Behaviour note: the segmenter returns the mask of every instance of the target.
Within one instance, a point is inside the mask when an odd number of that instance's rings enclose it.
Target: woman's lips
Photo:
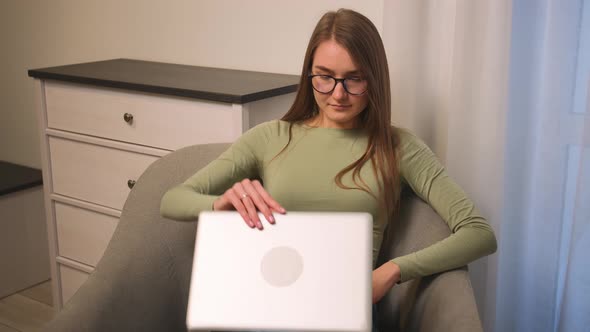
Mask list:
[[[334,109],[335,110],[344,110],[348,109],[351,105],[344,105],[330,104],[330,107]]]

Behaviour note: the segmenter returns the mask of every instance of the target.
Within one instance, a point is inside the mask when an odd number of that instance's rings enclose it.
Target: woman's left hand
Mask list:
[[[392,262],[393,261],[388,261],[373,271],[372,278],[372,294],[373,304],[377,303],[393,286],[396,283],[400,280],[401,276],[401,272],[398,265]]]

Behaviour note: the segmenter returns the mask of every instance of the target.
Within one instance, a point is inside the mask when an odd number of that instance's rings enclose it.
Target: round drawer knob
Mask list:
[[[125,113],[123,117],[125,122],[130,123],[133,121],[133,115],[129,113]]]
[[[127,184],[130,190],[131,189],[132,189],[136,183],[136,181],[134,180],[128,180]]]

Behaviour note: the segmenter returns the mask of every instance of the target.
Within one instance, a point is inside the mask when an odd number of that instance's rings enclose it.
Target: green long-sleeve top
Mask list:
[[[162,199],[161,212],[164,217],[179,220],[197,220],[200,211],[211,210],[214,201],[235,183],[246,178],[259,178],[270,195],[288,211],[318,211],[369,212],[373,217],[373,263],[375,263],[383,238],[384,231],[388,221],[375,198],[364,191],[339,188],[334,179],[337,173],[360,157],[367,147],[368,137],[361,129],[314,128],[299,124],[293,125],[292,140],[285,151],[278,153],[287,145],[289,134],[289,122],[275,120],[259,125],[245,133],[220,156],[180,185],[169,190]],[[449,237],[428,247],[413,253],[392,259],[401,269],[401,282],[462,266],[480,257],[493,253],[496,249],[496,240],[491,228],[464,192],[448,175],[445,169],[424,142],[406,130],[396,129],[400,136],[399,168],[402,182],[409,185],[416,194],[425,201],[446,221],[452,232]],[[366,163],[361,170],[362,177],[373,193],[378,193],[378,185],[370,163]],[[355,187],[350,171],[342,179],[345,185]]]

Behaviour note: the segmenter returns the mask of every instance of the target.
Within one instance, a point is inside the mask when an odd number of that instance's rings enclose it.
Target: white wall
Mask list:
[[[101,0],[87,1],[65,0],[40,1],[30,0],[10,0],[0,2],[0,104],[0,159],[40,168],[39,147],[33,97],[33,80],[26,75],[29,69],[124,57],[137,59],[195,65],[291,74],[299,74],[308,39],[319,17],[326,11],[343,7],[354,9],[366,15],[381,29],[383,1],[335,0],[278,1],[266,0],[237,1],[225,0],[177,0],[173,1],[139,0]]]

